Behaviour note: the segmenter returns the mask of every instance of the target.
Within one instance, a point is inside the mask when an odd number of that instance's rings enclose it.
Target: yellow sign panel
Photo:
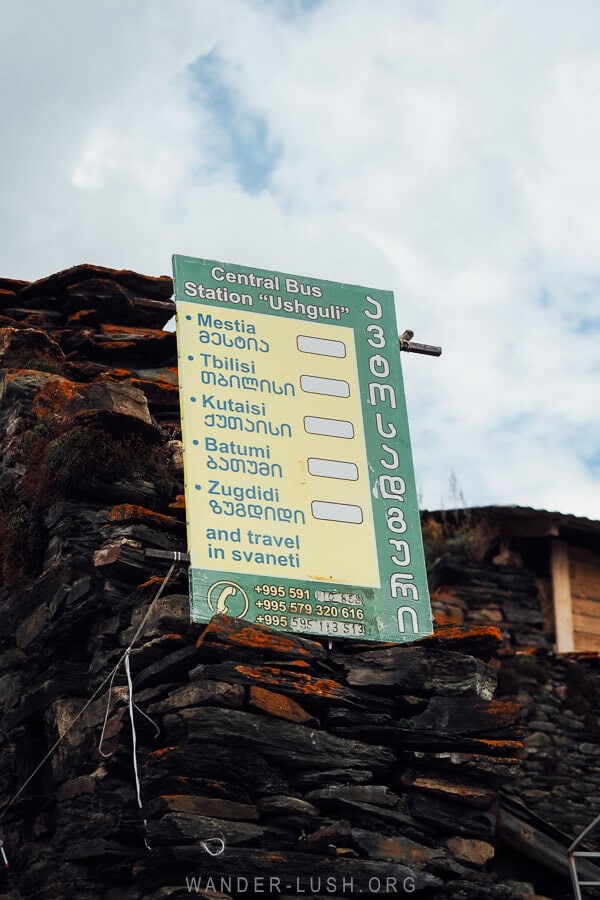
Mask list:
[[[199,311],[197,303],[177,303],[179,350],[185,374],[182,380],[182,414],[190,522],[203,523],[190,531],[190,551],[195,566],[264,575],[275,567],[295,578],[337,583],[360,583],[380,587],[353,329],[331,325],[324,340],[322,326],[263,315],[248,315],[233,308]]]

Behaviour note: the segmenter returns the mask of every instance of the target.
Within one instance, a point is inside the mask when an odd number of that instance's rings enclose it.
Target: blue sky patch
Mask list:
[[[547,308],[551,306],[552,299],[550,291],[546,288],[542,288],[539,293],[536,299],[538,305],[542,308]]]
[[[590,456],[586,457],[585,461],[592,474],[596,477],[600,477],[600,451]]]
[[[600,330],[600,318],[596,317],[594,318],[583,318],[578,321],[575,328],[575,332],[579,334],[588,334]]]
[[[251,194],[259,193],[267,187],[280,155],[280,149],[269,139],[267,123],[264,118],[243,107],[240,99],[224,78],[224,64],[216,48],[196,61],[189,67],[195,82],[199,85],[202,100],[226,140],[229,151],[229,159],[235,170],[238,182],[245,191]]]
[[[296,19],[303,15],[311,13],[316,8],[322,4],[324,0],[260,0],[262,5],[272,10],[281,18],[288,20]]]

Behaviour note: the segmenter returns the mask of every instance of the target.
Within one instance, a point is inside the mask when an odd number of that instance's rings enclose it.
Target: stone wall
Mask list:
[[[523,706],[523,721],[527,728],[524,758],[524,777],[518,785],[508,786],[507,791],[517,796],[534,812],[552,825],[574,838],[600,813],[600,658],[596,655],[587,656],[571,654],[561,657],[546,653],[504,659],[500,680],[501,695],[518,701]],[[589,846],[598,848],[598,834]]]
[[[528,811],[548,825],[548,834],[554,828],[565,836],[564,843],[569,843],[600,814],[600,656],[595,653],[555,654],[548,632],[548,615],[544,613],[545,594],[536,573],[524,566],[515,564],[515,553],[509,566],[450,553],[441,555],[431,566],[432,604],[437,617],[443,621],[456,621],[472,625],[493,623],[501,630],[503,641],[499,651],[498,696],[518,702],[522,709],[521,720],[526,729],[521,778],[505,786],[504,794],[526,806]],[[585,849],[600,851],[600,827],[590,835]]]
[[[494,564],[454,553],[445,553],[436,559],[430,567],[429,576],[430,588],[433,593],[433,607],[437,621],[442,623],[493,624],[501,630],[504,649],[516,651],[538,649],[550,650],[552,645],[548,638],[538,579],[535,573],[521,565]]]
[[[500,686],[512,696],[494,697],[500,636],[492,614],[473,618],[469,610],[500,607],[518,621],[521,600],[531,603],[528,577],[521,576],[522,593],[492,577],[483,586],[456,578],[451,589],[464,607],[464,625],[443,627],[416,646],[336,642],[332,650],[317,641],[281,635],[225,617],[215,617],[208,627],[189,626],[186,567],[177,564],[165,585],[168,564],[151,552],[185,550],[175,337],[161,329],[172,314],[171,281],[83,265],[32,284],[0,279],[0,474],[2,586],[0,596],[0,823],[10,868],[0,867],[0,896],[11,900],[158,898],[190,896],[185,878],[202,878],[196,894],[215,898],[266,895],[271,875],[271,896],[303,897],[411,893],[448,900],[534,897],[531,881],[554,890],[545,896],[569,897],[568,883],[503,851],[501,797],[519,777],[524,736],[528,755],[551,792],[555,787],[545,754],[554,709],[561,709],[560,685],[518,674],[517,697],[506,676]],[[128,658],[133,682],[141,809],[137,801],[125,652],[134,639]],[[580,730],[578,765],[585,769],[594,737]],[[545,790],[528,774],[527,791]],[[527,736],[523,722],[540,711]],[[527,798],[544,812],[542,796]],[[44,756],[49,759],[21,790]]]

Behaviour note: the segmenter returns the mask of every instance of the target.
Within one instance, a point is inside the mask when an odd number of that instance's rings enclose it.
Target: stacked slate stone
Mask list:
[[[576,838],[600,813],[600,657],[596,654],[572,654],[560,656],[539,652],[533,655],[505,657],[500,680],[502,695],[522,704],[527,731],[525,739],[523,779],[517,785],[506,785],[506,792],[524,802],[532,812],[566,834]],[[591,842],[583,849],[598,850],[598,834],[591,833]]]
[[[173,313],[170,281],[83,265],[35,283],[0,281],[0,438],[1,562],[3,574],[0,602],[0,829],[10,869],[0,864],[0,896],[14,900],[150,898],[272,896],[289,898],[413,893],[445,900],[534,897],[516,862],[509,874],[495,871],[499,788],[517,776],[523,731],[516,702],[494,699],[495,673],[489,662],[501,639],[494,626],[443,629],[417,645],[324,644],[218,616],[208,626],[189,625],[186,567],[177,564],[165,585],[168,563],[148,552],[185,550],[175,337],[161,329]],[[141,810],[138,805],[131,714],[134,718]],[[130,664],[135,707],[130,706],[124,654]],[[20,791],[46,755],[49,759]]]
[[[520,779],[507,782],[502,788],[500,804],[500,832],[504,842],[532,859],[532,879],[544,868],[559,875],[565,871],[566,849],[600,814],[600,659],[596,653],[555,654],[542,615],[543,598],[535,573],[522,566],[499,564],[445,553],[431,567],[432,606],[439,621],[471,624],[495,623],[501,630],[503,641],[498,653],[502,663],[498,671],[497,697],[513,700],[522,707],[522,721],[526,729]],[[579,849],[599,853],[600,825],[593,830]],[[600,882],[599,857],[593,857],[594,871],[587,871],[586,880]],[[598,896],[591,887],[586,887],[586,896]],[[580,860],[579,869],[586,870],[586,864]]]
[[[446,554],[435,561],[430,570],[430,586],[434,593],[433,602],[437,620],[444,623],[452,622],[470,624],[487,623],[496,625],[501,631],[505,645],[516,649],[529,648],[548,648],[548,640],[543,628],[544,623],[539,592],[535,574],[522,566],[485,564],[456,555]]]

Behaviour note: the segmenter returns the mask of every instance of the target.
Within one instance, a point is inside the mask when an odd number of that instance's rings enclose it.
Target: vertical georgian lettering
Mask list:
[[[404,617],[407,612],[409,615],[412,633],[416,635],[419,631],[418,617],[415,608],[405,606],[398,608],[397,613],[398,629],[401,634],[405,634],[405,621]]]
[[[365,309],[365,314],[368,318],[375,319],[381,319],[383,314],[381,303],[367,295],[365,298],[367,302],[371,303],[375,307],[376,311],[374,314]]]

